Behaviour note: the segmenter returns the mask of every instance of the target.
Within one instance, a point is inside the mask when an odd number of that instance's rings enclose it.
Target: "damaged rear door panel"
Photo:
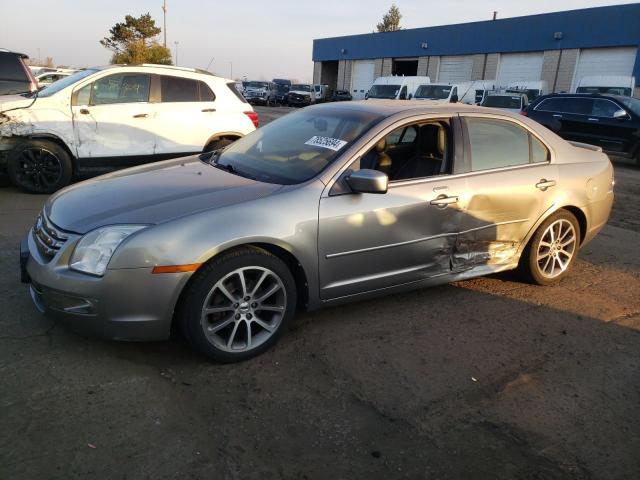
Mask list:
[[[462,271],[481,265],[502,265],[517,261],[516,254],[531,229],[544,212],[552,206],[555,184],[558,180],[558,168],[550,162],[550,152],[523,127],[506,119],[482,119],[484,124],[473,126],[473,116],[465,118],[465,159],[470,172],[466,176],[468,184],[464,202],[465,213],[452,259],[453,270]]]

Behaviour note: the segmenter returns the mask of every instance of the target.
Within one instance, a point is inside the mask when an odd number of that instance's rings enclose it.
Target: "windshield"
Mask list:
[[[276,84],[277,93],[286,93],[289,91],[289,87],[286,85],[280,84]]]
[[[593,86],[589,86],[587,87],[581,87],[577,88],[576,93],[604,94],[611,94],[625,96],[631,96],[631,88],[619,87]]]
[[[309,92],[312,90],[311,89],[310,85],[306,84],[294,84],[290,86],[290,91],[304,91]]]
[[[369,91],[368,96],[369,98],[386,99],[393,99],[397,96],[400,89],[400,85],[373,85]]]
[[[619,101],[634,113],[639,116],[640,116],[640,100],[635,98],[629,97],[625,98],[618,98],[617,100]]]
[[[482,105],[488,107],[498,108],[515,109],[521,109],[521,97],[515,96],[487,96],[482,104]]]
[[[257,88],[259,89],[266,88],[264,89],[268,88],[268,82],[250,81],[251,82],[247,82],[247,86],[246,84],[245,88]]]
[[[216,163],[231,171],[266,183],[287,184],[298,184],[313,178],[335,160],[341,152],[383,118],[380,114],[329,107],[318,110],[308,111],[304,110],[287,115],[266,125],[228,146],[219,156]]]
[[[448,99],[452,89],[452,86],[434,85],[421,85],[417,90],[413,98],[430,99]]]
[[[56,93],[69,86],[74,84],[83,79],[97,72],[97,69],[86,69],[88,70],[83,70],[63,78],[55,82],[43,89],[38,93],[38,97],[48,97]]]

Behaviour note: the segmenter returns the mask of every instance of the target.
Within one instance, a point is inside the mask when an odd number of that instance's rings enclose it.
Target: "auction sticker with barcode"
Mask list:
[[[342,140],[329,137],[319,136],[315,136],[305,142],[305,145],[317,146],[320,147],[330,149],[334,151],[338,151],[348,143]]]

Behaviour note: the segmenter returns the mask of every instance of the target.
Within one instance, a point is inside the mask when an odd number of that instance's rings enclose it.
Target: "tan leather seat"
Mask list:
[[[418,150],[414,156],[402,166],[395,176],[395,179],[399,179],[422,178],[440,174],[442,169],[446,150],[446,131],[443,125],[434,123],[425,125],[420,128],[418,136]]]
[[[387,139],[383,138],[377,142],[375,148],[377,155],[377,160],[376,169],[388,175],[391,169],[392,163],[392,159],[386,152],[386,140]]]

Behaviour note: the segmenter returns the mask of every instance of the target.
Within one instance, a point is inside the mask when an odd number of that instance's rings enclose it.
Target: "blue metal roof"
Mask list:
[[[600,7],[462,24],[401,30],[396,32],[376,33],[319,39],[313,41],[313,61],[391,57],[413,57],[435,55],[455,55],[462,54],[536,51],[560,49],[623,46],[640,46],[640,3]],[[636,78],[640,68],[640,59],[636,59]],[[553,35],[557,32],[562,32],[562,39],[556,40]],[[428,48],[421,48],[425,41]]]

